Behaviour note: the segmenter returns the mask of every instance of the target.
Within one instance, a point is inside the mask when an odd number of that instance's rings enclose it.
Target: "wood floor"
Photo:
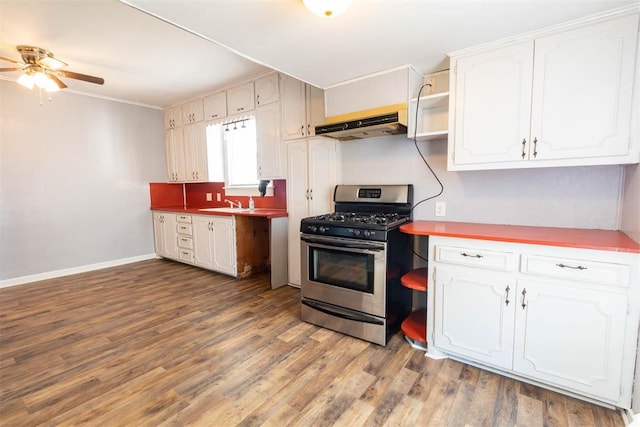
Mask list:
[[[385,348],[299,321],[299,290],[287,286],[271,291],[266,275],[239,280],[166,260],[152,260],[114,268],[8,288],[0,289],[0,426],[71,425],[110,426],[237,426],[331,426],[428,426],[624,426],[619,413],[503,377],[450,360],[431,360],[412,348],[397,334]]]

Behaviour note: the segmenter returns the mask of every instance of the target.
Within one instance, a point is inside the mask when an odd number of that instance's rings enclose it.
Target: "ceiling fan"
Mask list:
[[[18,80],[20,84],[31,89],[34,85],[49,92],[65,88],[68,86],[57,76],[74,79],[102,85],[105,82],[103,78],[78,73],[61,69],[68,64],[54,57],[53,53],[38,47],[21,45],[16,47],[22,58],[23,62],[0,56],[0,60],[7,61],[18,65],[21,67],[4,68],[0,68],[0,72],[21,71],[24,73]]]

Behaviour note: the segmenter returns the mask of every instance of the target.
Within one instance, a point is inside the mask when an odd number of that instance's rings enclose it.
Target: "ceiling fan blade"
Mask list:
[[[16,71],[20,71],[24,69],[22,68],[0,68],[0,72]]]
[[[1,60],[17,64],[22,65],[24,65],[23,66],[27,64],[25,64],[21,62],[14,60],[13,59],[0,56],[0,60]]]
[[[57,85],[59,89],[63,89],[67,87],[67,85],[63,82],[56,76],[52,73],[47,73],[47,76],[52,80],[53,80],[56,85]]]
[[[58,76],[65,77],[85,81],[92,83],[103,85],[105,80],[102,78],[73,72],[64,70],[56,70],[54,71]]]

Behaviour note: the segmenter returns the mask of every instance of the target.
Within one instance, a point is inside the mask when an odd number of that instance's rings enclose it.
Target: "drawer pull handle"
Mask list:
[[[526,306],[525,300],[527,292],[526,289],[523,289],[522,294],[521,292],[522,298],[521,306],[523,310],[527,307]]]
[[[468,254],[464,252],[460,254],[465,257],[476,258],[483,258],[483,255],[477,254]]]
[[[505,289],[506,293],[505,305],[508,306],[510,301],[509,300],[509,296],[510,288],[508,285]]]
[[[555,265],[561,268],[567,268],[579,270],[587,270],[587,267],[585,267],[581,265],[575,266],[571,266],[560,263]]]

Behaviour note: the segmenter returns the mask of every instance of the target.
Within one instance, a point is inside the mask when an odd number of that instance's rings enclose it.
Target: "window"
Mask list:
[[[219,182],[224,182],[226,195],[256,195],[259,182],[257,174],[257,148],[256,125],[255,117],[248,117],[238,120],[207,126],[208,173],[210,181]],[[267,195],[273,195],[273,187],[269,186]]]

